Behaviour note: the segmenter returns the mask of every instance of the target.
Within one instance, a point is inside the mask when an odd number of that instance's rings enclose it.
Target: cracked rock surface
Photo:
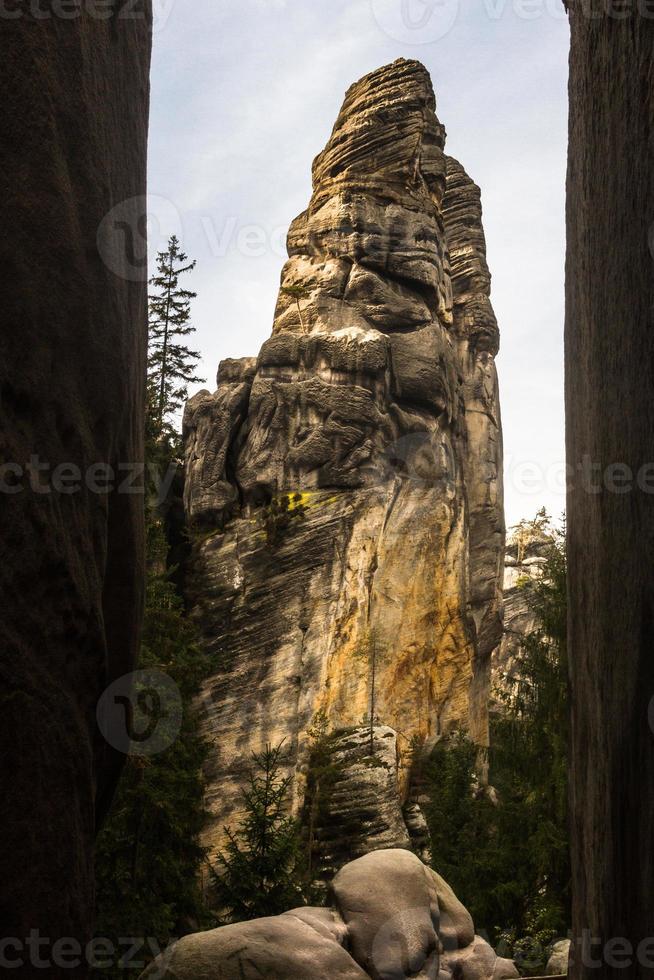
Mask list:
[[[292,222],[272,333],[256,358],[221,362],[216,393],[202,391],[189,401],[185,414],[185,505],[194,543],[188,594],[205,646],[216,656],[217,670],[204,686],[205,730],[212,743],[208,797],[212,816],[204,840],[211,853],[220,847],[224,825],[236,825],[240,815],[239,792],[252,752],[285,739],[298,813],[302,805],[310,748],[308,731],[322,712],[333,732],[364,726],[370,719],[396,733],[397,763],[382,792],[406,801],[411,746],[463,725],[481,745],[487,738],[490,656],[501,635],[500,592],[504,547],[499,400],[495,362],[499,333],[490,301],[479,188],[444,150],[445,132],[437,117],[430,76],[420,62],[401,59],[364,77],[349,89],[330,139],[313,164],[313,193],[306,211]],[[393,844],[407,846],[407,832],[401,821]]]

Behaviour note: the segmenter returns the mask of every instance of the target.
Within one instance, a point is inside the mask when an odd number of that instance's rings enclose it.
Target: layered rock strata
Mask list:
[[[329,880],[342,865],[373,850],[394,847],[411,848],[411,837],[402,809],[398,792],[398,754],[397,736],[393,729],[383,726],[375,726],[372,731],[361,727],[338,732],[327,740],[325,755],[328,760],[325,776],[321,779],[314,766],[303,817],[311,838],[312,869],[316,877]]]
[[[435,100],[428,73],[418,62],[400,60],[368,75],[350,88],[327,146],[313,164],[313,194],[308,208],[291,225],[272,335],[255,359],[221,362],[216,393],[202,391],[187,404],[184,423],[187,515],[197,534],[190,578],[190,596],[205,645],[216,658],[216,674],[205,684],[206,730],[214,745],[209,774],[209,803],[215,820],[206,835],[210,848],[219,845],[222,825],[239,819],[239,791],[252,749],[284,739],[291,756],[297,807],[301,805],[309,751],[308,731],[320,713],[334,730],[365,725],[369,719],[396,732],[399,759],[396,791],[404,798],[411,747],[462,725],[481,743],[486,741],[490,654],[501,634],[500,593],[503,546],[500,419],[494,358],[499,334],[490,301],[479,191],[458,163],[444,154],[445,131],[435,115]]]
[[[328,977],[332,980],[386,980],[412,977],[418,980],[509,980],[519,975],[512,961],[497,957],[492,948],[475,933],[472,918],[443,879],[407,851],[385,850],[371,853],[343,867],[333,882],[331,908],[298,908],[282,915],[236,924],[185,937],[156,960],[143,976],[144,980],[241,980],[245,977],[282,977],[288,980]]]

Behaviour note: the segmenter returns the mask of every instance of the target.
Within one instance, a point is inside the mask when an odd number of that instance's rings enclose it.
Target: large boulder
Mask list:
[[[437,890],[427,868],[409,851],[393,849],[373,852],[345,866],[334,879],[332,886],[336,905],[347,926],[353,958],[376,980],[417,975],[436,976],[438,972],[439,950],[439,907]]]
[[[139,632],[143,577],[142,493],[138,488],[143,449],[146,328],[145,182],[151,4],[143,2],[121,17],[123,5],[103,5],[102,16],[94,16],[87,4],[45,5],[16,5],[3,19],[0,35],[0,80],[3,96],[0,209],[3,325],[0,340],[0,493],[0,743],[2,747],[0,806],[0,918],[3,936],[26,942],[35,930],[52,945],[60,938],[83,943],[92,935],[94,830],[109,806],[123,756],[102,738],[95,723],[98,699],[110,683],[133,668]],[[34,976],[34,967],[26,965],[12,974]]]
[[[144,979],[160,980],[241,980],[245,978],[266,977],[277,980],[308,980],[312,978],[329,978],[333,980],[365,980],[366,974],[347,953],[335,938],[330,937],[324,930],[293,914],[230,925],[217,929],[184,937],[152,964],[143,975]]]
[[[473,980],[478,980],[483,977],[489,980],[508,980],[519,977],[519,973],[513,961],[497,956],[491,946],[479,936],[475,936],[470,944],[463,948],[444,953],[441,959],[441,972],[439,980]]]
[[[571,942],[568,938],[557,942],[553,946],[546,967],[546,974],[553,976],[564,975],[568,974]]]
[[[446,882],[407,850],[389,849],[368,854],[343,867],[332,883],[332,908],[299,908],[280,916],[232,925],[185,937],[164,953],[143,973],[143,980],[240,980],[262,976],[275,980],[311,980],[321,978],[371,978],[381,980],[509,980],[519,975],[513,963],[497,957],[491,947],[475,934],[472,919]]]

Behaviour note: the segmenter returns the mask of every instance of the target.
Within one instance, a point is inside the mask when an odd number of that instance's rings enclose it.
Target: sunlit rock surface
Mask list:
[[[216,393],[201,392],[188,403],[185,415],[186,507],[194,543],[188,594],[205,645],[215,656],[218,668],[203,690],[206,733],[212,741],[208,797],[213,818],[205,837],[210,850],[220,845],[223,825],[238,823],[243,775],[252,751],[285,739],[297,808],[302,805],[310,746],[307,732],[322,712],[333,730],[364,727],[370,718],[395,732],[397,764],[393,780],[401,804],[406,798],[411,745],[431,741],[459,725],[481,743],[486,742],[490,654],[501,636],[500,593],[504,540],[501,475],[501,433],[495,360],[499,332],[490,302],[479,192],[458,163],[444,154],[445,130],[437,119],[430,77],[420,62],[400,60],[368,75],[350,88],[327,146],[313,164],[313,194],[308,207],[291,225],[272,334],[257,358],[221,363]],[[408,846],[403,827],[393,843]]]

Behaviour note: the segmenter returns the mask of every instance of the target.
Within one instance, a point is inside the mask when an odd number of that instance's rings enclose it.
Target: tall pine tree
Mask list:
[[[194,269],[197,262],[189,262],[188,257],[180,248],[179,240],[173,235],[168,242],[168,250],[157,254],[157,274],[150,279],[151,293],[149,297],[148,388],[148,411],[160,435],[171,434],[170,416],[179,410],[186,399],[189,384],[203,381],[193,373],[200,354],[186,346],[182,340],[196,331],[190,322],[190,304],[197,294],[180,286],[180,277]]]
[[[196,698],[203,680],[216,667],[198,644],[196,632],[174,583],[175,568],[170,566],[167,512],[171,501],[160,500],[160,478],[176,463],[180,439],[173,415],[185,397],[187,384],[198,380],[192,374],[198,355],[178,341],[194,330],[189,324],[190,302],[196,294],[179,287],[179,277],[194,268],[172,236],[168,251],[158,255],[158,274],[150,282],[157,292],[150,297],[148,396],[145,437],[147,486],[145,506],[147,558],[146,596],[139,669],[160,671],[176,684],[183,707],[182,727],[173,742],[157,754],[128,756],[110,814],[98,838],[96,852],[97,907],[96,935],[113,943],[115,952],[100,961],[92,975],[103,980],[122,980],[140,973],[142,965],[173,939],[213,923],[198,876],[207,859],[199,838],[206,819],[203,766],[209,749],[200,732],[200,717]],[[121,942],[124,937],[140,937],[132,947],[129,964],[119,960],[128,950]]]

